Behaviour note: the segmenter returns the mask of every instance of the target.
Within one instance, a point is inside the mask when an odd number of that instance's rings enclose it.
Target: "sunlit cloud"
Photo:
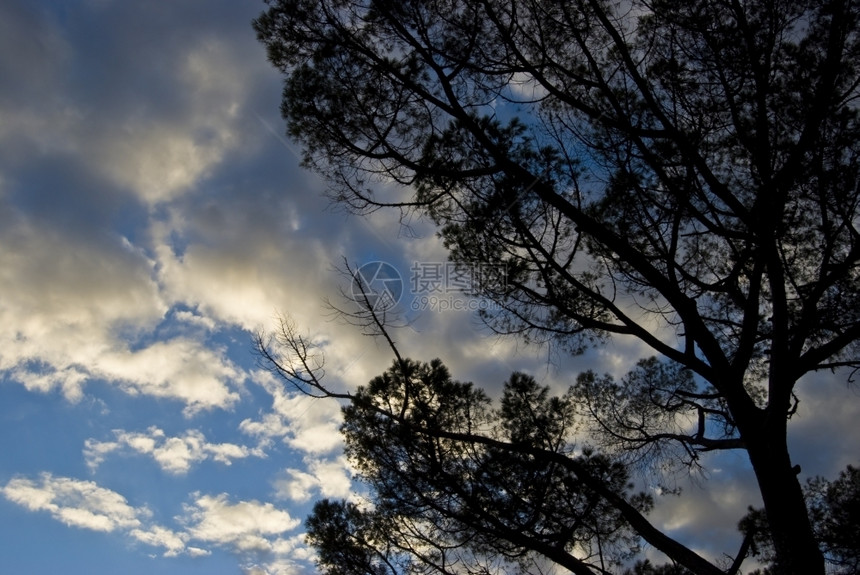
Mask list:
[[[186,546],[186,541],[187,537],[182,534],[160,526],[152,526],[147,529],[132,529],[128,534],[131,538],[139,542],[152,547],[161,547],[165,549],[164,554],[165,557],[172,557],[186,553],[192,556],[200,556],[209,555],[210,551],[191,546]]]
[[[0,350],[0,369],[32,391],[47,392],[57,388],[71,401],[81,400],[87,381],[98,380],[110,381],[127,392],[183,401],[189,415],[201,410],[229,407],[239,399],[235,388],[245,377],[219,349],[213,349],[200,340],[178,336],[148,343],[146,339],[163,320],[169,307],[160,294],[158,285],[153,278],[153,263],[122,237],[91,238],[62,236],[59,230],[44,229],[22,217],[13,225],[0,229],[0,240],[6,248],[0,252],[0,338],[7,342]]]
[[[276,493],[279,497],[301,503],[307,501],[316,496],[331,498],[345,499],[351,496],[353,487],[352,480],[351,467],[343,456],[332,460],[309,459],[305,461],[307,471],[296,468],[290,468],[286,470],[286,477],[275,482]]]
[[[44,472],[38,481],[22,478],[11,479],[2,490],[4,497],[32,511],[46,511],[56,519],[70,526],[108,532],[120,529],[138,528],[141,524],[141,518],[147,517],[150,513],[144,508],[134,508],[118,493],[99,487],[93,482],[76,480],[62,477],[56,477]]]
[[[244,433],[256,438],[279,439],[292,448],[305,453],[319,455],[329,453],[339,448],[343,444],[339,429],[342,421],[340,406],[337,402],[316,399],[297,392],[289,392],[283,383],[277,380],[267,372],[258,371],[252,374],[253,379],[265,389],[272,397],[272,411],[262,414],[260,419],[244,419],[238,428]]]
[[[300,525],[300,520],[292,518],[288,512],[257,500],[230,502],[227,494],[211,495],[193,494],[193,502],[186,505],[178,519],[181,524],[179,530],[152,523],[152,512],[146,506],[134,507],[123,496],[94,482],[42,473],[38,479],[14,478],[0,488],[0,495],[30,511],[47,513],[54,519],[70,527],[106,533],[117,533],[145,546],[161,548],[165,558],[185,554],[196,558],[211,554],[206,545],[221,547],[259,565],[293,570],[296,561],[311,558],[312,552],[306,548],[301,534],[285,535]]]
[[[152,457],[159,466],[166,472],[179,475],[187,473],[194,464],[210,459],[225,465],[231,465],[233,460],[254,457],[261,458],[267,456],[261,447],[251,447],[229,443],[210,443],[203,433],[197,430],[188,430],[182,435],[170,437],[157,427],[153,426],[143,432],[132,432],[121,430],[114,430],[115,441],[98,441],[92,438],[86,441],[84,451],[86,461],[91,470],[95,470],[109,454],[116,453],[126,454],[132,452]]]
[[[326,353],[327,384],[338,391],[352,391],[392,365],[389,347],[328,316],[324,298],[349,307],[338,291],[350,281],[333,270],[347,257],[350,265],[385,259],[399,268],[407,285],[413,262],[444,262],[447,255],[430,221],[405,221],[396,213],[380,212],[365,220],[325,211],[324,184],[297,166],[297,145],[285,140],[277,108],[281,82],[248,24],[263,4],[189,2],[139,3],[92,1],[73,8],[62,2],[0,2],[0,9],[0,239],[0,386],[12,399],[3,415],[34,439],[1,459],[0,495],[5,503],[76,530],[112,535],[132,550],[125,560],[139,563],[141,553],[216,562],[219,550],[234,554],[240,570],[249,575],[293,575],[309,572],[315,555],[305,542],[298,518],[316,497],[351,498],[353,472],[343,455],[340,403],[305,397],[267,372],[248,369],[251,332],[276,328],[279,313],[288,314]],[[618,338],[576,359],[487,333],[468,312],[411,314],[407,305],[403,315],[412,323],[393,334],[403,354],[425,362],[439,356],[456,379],[472,381],[495,397],[512,370],[526,370],[560,394],[583,368],[620,376],[647,348]],[[804,383],[792,437],[803,473],[835,472],[857,459],[860,437],[844,432],[858,416],[856,393],[834,379],[828,387]],[[661,501],[651,519],[680,533],[728,549],[737,543],[736,521],[756,495],[749,475],[723,476],[720,470],[700,495]],[[155,471],[165,498],[153,497],[136,477],[127,482],[123,467]],[[511,96],[529,98],[542,96],[531,77],[516,74],[509,84]],[[67,429],[50,420],[57,403],[68,418],[86,414]],[[73,448],[60,454],[53,450],[59,433],[68,433]],[[405,198],[409,190],[380,184],[382,197]],[[77,464],[89,481],[62,476]],[[163,560],[152,570],[183,568]],[[723,467],[744,470],[743,460]]]
[[[195,39],[184,56],[174,63],[170,73],[184,99],[173,104],[184,108],[181,122],[172,121],[168,114],[157,118],[144,113],[129,115],[120,123],[113,125],[113,130],[98,134],[96,148],[98,163],[93,166],[118,186],[131,190],[137,197],[150,204],[166,202],[193,191],[200,182],[211,175],[213,169],[221,163],[226,155],[242,143],[237,134],[236,123],[247,93],[249,71],[223,41],[211,37]]]
[[[301,521],[290,516],[287,511],[276,508],[270,503],[262,503],[254,500],[231,503],[227,494],[222,494],[215,496],[197,494],[193,503],[186,505],[183,519],[186,524],[187,533],[196,540],[224,547],[240,553],[270,553],[274,551],[276,543],[284,533],[291,531],[300,525]]]
[[[20,477],[10,480],[0,491],[6,499],[31,511],[47,513],[56,520],[70,527],[108,533],[116,532],[128,535],[138,542],[151,546],[163,548],[165,556],[173,556],[186,552],[185,537],[181,534],[160,526],[151,524],[150,519],[152,514],[148,508],[132,506],[120,493],[99,486],[94,482],[65,477],[56,477],[49,473],[42,473],[37,480]]]

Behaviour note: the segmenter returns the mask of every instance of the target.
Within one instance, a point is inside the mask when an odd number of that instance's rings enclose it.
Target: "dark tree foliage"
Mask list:
[[[850,465],[832,482],[820,477],[809,479],[804,487],[809,509],[810,519],[814,527],[816,537],[820,544],[830,568],[828,572],[837,575],[852,575],[860,572],[860,470]],[[775,553],[766,514],[762,509],[752,509],[742,520],[739,526],[742,532],[748,535],[752,543],[751,554],[766,563],[775,563]],[[775,569],[765,569],[764,573],[776,573]]]
[[[833,483],[819,477],[810,481],[807,486],[807,491],[811,518],[818,538],[829,562],[837,567],[839,574],[860,573],[860,469],[849,465]]]
[[[619,2],[600,0],[269,0],[269,9],[253,23],[271,61],[286,76],[282,110],[291,135],[304,144],[306,163],[330,178],[337,201],[360,213],[388,206],[432,217],[454,261],[505,264],[506,275],[489,279],[478,288],[504,311],[484,316],[494,330],[567,347],[573,353],[615,334],[637,337],[663,359],[641,365],[619,383],[587,375],[577,383],[603,454],[632,456],[659,466],[666,458],[693,464],[704,451],[744,449],[760,487],[778,572],[808,575],[824,573],[824,561],[786,442],[788,421],[796,408],[795,387],[803,376],[822,370],[857,369],[860,334],[860,230],[860,136],[857,112],[860,8],[855,0],[630,0]],[[656,537],[621,511],[623,496],[602,495],[645,541]],[[669,545],[672,560],[696,573],[708,572],[684,551]],[[540,462],[575,460],[541,444]],[[379,183],[393,183],[403,192],[393,197],[381,195]],[[685,419],[697,422],[692,429],[677,424]],[[512,440],[504,450],[519,457]],[[307,385],[307,372],[292,372]]]
[[[656,566],[646,559],[645,561],[637,563],[632,569],[625,571],[624,575],[692,575],[691,572],[682,567],[676,565],[668,564]]]
[[[570,441],[574,410],[571,396],[552,397],[530,377],[516,372],[505,384],[500,406],[494,410],[484,393],[467,383],[455,382],[439,360],[424,365],[404,359],[357,391],[344,410],[343,430],[347,454],[373,493],[374,510],[362,512],[352,504],[321,501],[308,522],[309,539],[320,549],[320,561],[330,572],[368,573],[489,571],[501,561],[510,569],[527,569],[536,552],[575,573],[592,573],[620,566],[638,551],[639,539],[620,507],[607,500],[604,493],[611,493],[623,501],[628,511],[640,517],[653,503],[647,495],[633,492],[627,467],[587,448],[576,452]]]

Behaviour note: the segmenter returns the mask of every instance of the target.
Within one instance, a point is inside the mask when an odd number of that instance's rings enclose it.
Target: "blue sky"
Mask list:
[[[278,115],[280,81],[255,39],[249,22],[265,7],[260,1],[121,2],[117,0],[63,2],[8,0],[0,4],[0,438],[0,571],[14,573],[128,573],[287,574],[312,572],[312,553],[302,539],[302,521],[316,498],[356,496],[338,434],[339,405],[295,395],[257,366],[250,341],[253,331],[273,328],[278,314],[288,314],[299,328],[325,344],[329,384],[341,389],[356,387],[389,366],[386,347],[326,315],[323,299],[337,300],[350,284],[335,270],[345,260],[356,266],[378,260],[390,263],[404,277],[402,307],[412,326],[394,334],[405,355],[424,360],[441,357],[456,376],[495,391],[513,368],[528,371],[561,392],[584,367],[619,374],[647,351],[634,342],[618,340],[575,359],[488,335],[468,310],[437,310],[409,290],[413,265],[426,271],[444,262],[444,252],[425,221],[406,231],[393,213],[360,220],[329,208],[320,179],[301,168]],[[757,498],[748,467],[740,456],[708,460],[708,481],[687,486],[684,497],[661,501],[652,518],[679,536],[700,542],[700,551],[713,556],[736,547],[736,521]],[[857,393],[836,376],[806,382],[791,441],[806,475],[834,475],[860,453]]]

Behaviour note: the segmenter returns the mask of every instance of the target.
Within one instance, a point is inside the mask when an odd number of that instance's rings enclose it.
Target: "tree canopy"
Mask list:
[[[552,435],[553,417],[520,431],[506,428],[504,413],[495,417],[501,438],[447,429],[464,423],[457,418],[421,422],[423,433],[445,440],[445,449],[466,450],[500,451],[517,461],[530,455],[548,493],[595,534],[614,526],[613,536],[659,539],[645,519],[646,505],[627,493],[611,454],[627,451],[648,458],[678,457],[691,464],[706,450],[746,451],[761,492],[775,567],[779,573],[824,573],[824,560],[786,439],[800,378],[822,370],[852,370],[860,366],[859,213],[860,126],[857,114],[860,6],[852,0],[797,1],[671,0],[610,2],[602,0],[404,0],[273,0],[253,25],[285,81],[282,110],[290,134],[304,144],[305,162],[330,178],[335,199],[358,213],[389,207],[432,217],[453,261],[504,264],[505,275],[488,278],[477,289],[502,311],[483,314],[492,329],[536,341],[552,341],[575,353],[616,334],[637,337],[663,359],[641,364],[620,382],[582,376],[574,387],[589,408],[582,416],[605,451],[587,456],[542,443]],[[495,521],[525,522],[530,511],[515,508],[516,487],[511,485],[493,518],[457,523],[456,508],[415,508],[423,521],[454,521],[462,536],[483,542]],[[566,540],[540,540],[584,564],[560,563],[575,572],[600,573],[608,570],[573,531]],[[676,542],[659,547],[674,561],[696,573],[723,572]],[[604,525],[590,524],[571,478],[597,493],[595,503],[613,509]],[[410,429],[413,397],[406,394],[399,409],[375,411],[396,424],[391,435]],[[385,529],[348,506],[329,510],[333,519],[376,532]],[[321,393],[325,388],[305,372],[275,362],[280,373]],[[416,470],[413,494],[438,488]],[[379,183],[400,183],[402,194],[387,197],[378,191]],[[413,377],[405,371],[388,377],[408,390]],[[472,392],[453,385],[451,400],[466,401]],[[375,398],[350,395],[353,405],[374,405]],[[519,545],[496,531],[497,545]],[[397,370],[413,365],[398,358]]]

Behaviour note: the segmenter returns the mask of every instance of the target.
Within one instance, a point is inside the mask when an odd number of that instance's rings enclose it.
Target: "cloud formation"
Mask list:
[[[47,472],[41,474],[38,480],[19,477],[9,481],[0,491],[5,498],[31,511],[46,512],[56,520],[72,527],[107,533],[122,533],[141,543],[164,549],[164,556],[174,556],[192,550],[186,548],[186,537],[169,529],[150,523],[151,511],[144,506],[138,507],[130,505],[125,497],[114,491],[101,487],[94,482],[64,477],[56,477]]]
[[[31,511],[48,513],[52,518],[70,527],[122,535],[135,542],[148,546],[161,548],[165,558],[185,554],[195,557],[211,554],[204,546],[214,545],[235,553],[251,564],[276,566],[280,570],[295,568],[295,560],[306,560],[313,555],[305,546],[300,535],[286,535],[301,524],[286,511],[256,500],[231,502],[227,494],[214,495],[192,494],[192,502],[185,505],[177,520],[181,527],[173,529],[153,523],[151,511],[146,506],[134,507],[120,494],[90,481],[55,476],[47,472],[34,479],[16,477],[0,488],[0,492],[6,499]]]
[[[308,458],[304,461],[307,471],[296,468],[289,468],[285,471],[286,477],[275,482],[276,493],[279,497],[300,503],[308,501],[316,495],[327,498],[348,499],[352,493],[351,467],[343,456],[332,460],[327,460]]]
[[[325,351],[329,384],[340,392],[364,384],[392,364],[388,348],[344,324],[325,320],[324,297],[340,303],[338,288],[350,284],[332,268],[382,259],[395,265],[410,288],[413,263],[444,262],[446,255],[429,221],[406,222],[387,212],[353,219],[325,210],[324,183],[299,168],[294,146],[283,138],[277,111],[281,86],[249,24],[263,4],[194,0],[66,3],[13,0],[0,2],[0,244],[0,420],[31,437],[52,436],[25,453],[11,449],[0,456],[0,493],[7,502],[74,528],[109,534],[164,556],[204,557],[219,550],[237,554],[242,570],[252,575],[298,573],[312,561],[297,518],[315,497],[350,497],[351,468],[342,455],[340,404],[301,396],[267,373],[250,368],[250,331],[272,328],[283,311]],[[469,312],[412,311],[405,293],[403,315],[411,324],[394,334],[403,354],[425,362],[440,356],[457,379],[473,381],[495,397],[512,370],[527,370],[560,394],[583,368],[620,375],[646,351],[640,343],[617,338],[577,359],[485,334]],[[860,439],[851,426],[858,416],[856,392],[835,379],[804,383],[792,440],[805,474],[834,474],[857,457]],[[735,520],[755,498],[755,487],[744,461],[733,460],[714,473],[705,493],[660,504],[652,517],[682,535],[714,543],[713,548],[732,548],[736,542]],[[113,490],[116,468],[153,463],[167,474],[158,485],[176,506],[146,498],[145,489],[129,481],[124,495]],[[59,458],[54,437],[65,432],[47,413],[81,414],[89,401],[103,406],[104,419],[83,417],[75,444]],[[89,481],[67,477],[70,452],[90,470]],[[510,88],[523,94],[534,92],[528,77],[519,77]],[[161,561],[158,571],[181,570],[182,565]],[[123,457],[124,466],[101,465],[113,457]],[[380,192],[394,197],[403,191],[389,186]],[[134,551],[125,560],[140,562]]]
[[[244,376],[220,349],[211,347],[205,339],[155,334],[171,308],[185,301],[165,292],[164,264],[155,255],[147,229],[160,221],[159,210],[187,196],[200,196],[199,186],[214,175],[229,153],[237,157],[259,147],[259,137],[242,130],[242,111],[252,96],[253,79],[265,69],[265,62],[247,53],[258,52],[249,29],[244,44],[217,32],[223,25],[212,12],[200,12],[205,24],[164,38],[153,30],[173,23],[176,13],[121,2],[56,15],[39,6],[11,3],[0,9],[5,32],[0,39],[0,70],[13,88],[0,99],[0,116],[12,120],[0,126],[0,245],[0,338],[13,343],[0,349],[0,372],[35,391],[59,390],[68,400],[80,401],[87,383],[96,379],[116,384],[127,392],[182,401],[188,415],[215,408],[230,408],[238,399],[234,387]],[[135,28],[127,30],[103,23],[103,19],[135,20]],[[132,229],[117,230],[117,223],[131,224]]]
[[[302,521],[291,517],[288,512],[276,508],[270,503],[262,503],[253,500],[230,503],[227,493],[214,496],[198,494],[193,503],[185,507],[185,519],[188,533],[197,540],[234,548],[240,551],[272,551],[279,536],[298,527]]]
[[[34,511],[46,511],[56,519],[68,525],[98,531],[109,532],[119,529],[131,529],[141,526],[141,518],[145,518],[150,514],[146,508],[134,508],[118,493],[99,487],[93,482],[76,480],[62,477],[56,478],[49,473],[43,473],[38,481],[21,478],[12,479],[2,490],[3,495],[11,501]]]
[[[70,234],[49,227],[5,204],[0,196],[0,207],[8,221],[0,221],[0,283],[0,338],[9,343],[0,349],[0,370],[32,391],[48,392],[57,388],[71,402],[82,399],[87,381],[108,380],[129,393],[183,401],[189,414],[213,408],[228,408],[239,399],[235,387],[245,376],[219,349],[208,346],[205,340],[177,335],[152,342],[155,331],[162,323],[170,306],[164,298],[154,274],[156,263],[122,236],[107,234]]]
[[[163,470],[169,473],[179,475],[187,473],[194,464],[210,459],[225,465],[231,465],[233,460],[251,457],[264,458],[266,454],[262,446],[252,447],[230,443],[212,443],[207,441],[205,435],[198,430],[189,430],[178,436],[169,437],[158,427],[152,426],[144,432],[131,432],[123,430],[114,430],[115,441],[101,441],[90,439],[86,441],[83,453],[87,464],[93,471],[102,463],[108,454],[116,453],[125,454],[133,452],[152,457]]]
[[[268,372],[258,371],[253,374],[253,379],[272,396],[272,410],[262,414],[260,419],[244,419],[238,428],[245,434],[262,439],[279,439],[292,448],[307,454],[321,455],[333,452],[343,444],[339,429],[342,420],[339,403],[333,401],[321,400],[287,390],[282,382],[278,381]]]

